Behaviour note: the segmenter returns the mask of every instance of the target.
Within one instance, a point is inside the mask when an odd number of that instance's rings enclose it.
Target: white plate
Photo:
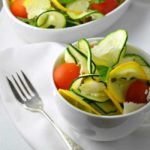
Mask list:
[[[113,142],[97,142],[86,139],[77,135],[68,129],[66,124],[64,120],[60,116],[60,115],[55,107],[51,107],[50,103],[51,97],[51,88],[49,78],[49,71],[41,66],[43,65],[45,58],[50,63],[52,60],[52,51],[45,50],[44,49],[45,53],[40,50],[31,49],[33,55],[35,56],[30,56],[31,52],[29,52],[27,47],[24,57],[19,49],[15,49],[14,53],[10,50],[0,52],[0,72],[3,74],[3,78],[7,74],[7,76],[10,72],[13,73],[21,68],[27,73],[44,99],[45,99],[46,109],[55,119],[58,124],[61,124],[62,128],[74,138],[76,142],[80,143],[86,150],[123,150],[149,150],[150,144],[150,126],[141,128],[136,132],[129,136],[123,139]],[[38,114],[34,114],[27,111],[22,108],[15,100],[12,96],[11,92],[7,93],[4,89],[9,89],[4,87],[4,85],[7,86],[5,79],[1,78],[0,82],[2,87],[3,103],[6,107],[6,109],[12,120],[15,124],[17,128],[25,138],[27,142],[31,144],[31,146],[37,150],[65,149],[65,147],[47,120]],[[126,28],[129,32],[129,42],[132,43],[149,52],[150,44],[149,45],[150,29],[150,5],[149,0],[146,2],[141,1],[137,2],[135,1],[131,6],[126,14],[119,20],[117,24],[108,30],[107,29],[107,33],[115,29],[120,28]],[[0,22],[0,33],[1,49],[12,46],[25,44],[23,40],[22,42],[8,25],[4,13],[3,21],[5,22]],[[32,122],[33,120],[36,126],[32,126],[32,134],[27,132],[29,129],[29,125],[33,125]],[[26,58],[31,63],[34,57],[34,60],[30,68],[28,63],[24,63]],[[14,62],[17,62],[16,58],[19,58],[20,64],[14,66]],[[42,82],[42,78],[46,78],[48,82]],[[25,122],[28,121],[28,126],[24,126],[23,122]],[[3,64],[6,66],[11,63],[7,68],[1,65]],[[7,56],[5,61],[3,58],[4,55]],[[11,102],[7,105],[9,101],[5,100],[11,100]],[[50,65],[45,68],[51,68]],[[42,68],[45,71],[41,72]],[[35,134],[34,138],[31,137]],[[41,57],[38,57],[40,53]],[[7,63],[6,60],[10,60]],[[103,35],[107,34],[105,32]],[[40,59],[42,63],[39,62]],[[38,73],[38,76],[35,75]],[[41,129],[39,132],[39,128]]]

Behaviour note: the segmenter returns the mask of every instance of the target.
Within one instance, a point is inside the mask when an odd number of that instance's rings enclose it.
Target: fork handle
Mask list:
[[[69,150],[83,150],[83,148],[76,143],[65,133],[55,124],[53,120],[44,110],[40,109],[40,111],[50,122],[57,131],[62,138],[66,144]]]

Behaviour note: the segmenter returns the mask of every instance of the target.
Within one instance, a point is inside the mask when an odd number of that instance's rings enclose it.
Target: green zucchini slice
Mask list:
[[[126,54],[119,62],[118,64],[125,63],[130,61],[134,61],[143,66],[149,66],[149,64],[140,56],[136,54]]]
[[[87,68],[90,74],[93,72],[92,69],[92,55],[90,46],[87,40],[85,39],[80,39],[78,42],[78,48],[81,52],[87,56]]]
[[[37,21],[37,26],[43,28],[64,28],[66,25],[66,20],[65,16],[61,13],[57,11],[53,10],[49,10],[51,11],[47,11],[38,16]]]
[[[73,63],[77,64],[77,60],[76,59],[72,54],[68,48],[65,50],[64,56],[65,62],[69,63]]]
[[[83,98],[83,99],[87,99],[88,101],[105,102],[109,99],[107,95],[106,95],[104,91],[106,88],[106,84],[100,80],[99,76],[95,75],[91,76],[93,75],[87,75],[85,76],[81,76],[74,81],[71,86],[70,89],[72,91],[77,95]]]
[[[114,104],[113,104],[111,100],[106,101],[108,102],[102,103],[97,102],[90,104],[92,107],[98,111],[103,115],[118,115],[119,113],[117,109]]]
[[[95,20],[103,18],[105,16],[103,14],[99,12],[94,12],[96,13],[93,13],[90,15],[93,21],[94,20]]]
[[[93,61],[88,63],[88,57],[85,55],[77,48],[71,44],[69,44],[68,47],[68,49],[73,56],[76,60],[78,65],[80,65],[81,69],[81,74],[89,74],[90,73],[88,69],[88,65],[92,65],[92,73],[95,73],[96,69],[96,67]],[[69,61],[65,59],[67,63]]]
[[[102,40],[96,45],[92,48],[93,60],[96,64],[97,65],[112,66],[116,64],[119,61],[121,54],[123,51],[126,44],[127,38],[128,38],[127,33],[125,30],[120,29],[116,31],[109,34]]]

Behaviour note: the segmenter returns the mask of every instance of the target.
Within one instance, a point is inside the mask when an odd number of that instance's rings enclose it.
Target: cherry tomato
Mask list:
[[[11,4],[10,9],[14,16],[18,17],[27,18],[27,15],[26,8],[23,6],[24,0],[15,0],[11,2]]]
[[[127,102],[142,103],[147,103],[147,96],[149,91],[149,87],[144,81],[140,80],[135,80],[134,82],[130,84],[127,90],[125,100]]]
[[[64,89],[69,89],[70,85],[71,85],[72,81],[78,77],[80,73],[80,67],[73,63],[65,63],[63,64],[62,64],[55,69],[54,74],[54,80],[57,87],[59,90],[59,88]]]
[[[104,2],[96,3],[92,3],[90,7],[91,7],[91,9],[97,10],[102,13],[105,14],[109,13],[110,12],[116,8],[116,6],[117,8],[119,4],[118,4],[117,0],[105,0]]]

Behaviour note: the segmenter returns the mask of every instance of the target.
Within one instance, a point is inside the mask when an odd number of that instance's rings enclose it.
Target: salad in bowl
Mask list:
[[[59,62],[57,62],[53,73],[53,78],[58,91],[63,98],[77,108],[83,111],[97,115],[105,116],[120,115],[131,113],[145,106],[149,102],[150,98],[149,89],[150,91],[150,66],[147,60],[143,57],[142,57],[141,53],[137,53],[136,49],[128,44],[127,43],[128,35],[127,30],[119,29],[107,35],[107,36],[102,39],[96,40],[88,40],[83,38],[79,40],[74,44],[69,44],[65,50],[63,55],[59,58]]]
[[[16,17],[23,22],[24,22],[30,25],[41,28],[62,28],[75,26],[99,19],[103,17],[113,10],[115,9],[125,1],[123,0],[10,0],[9,2],[10,10],[15,17]]]
[[[8,22],[13,29],[22,39],[30,43],[39,42],[45,42],[49,41],[65,43],[77,41],[79,39],[83,37],[89,37],[94,36],[102,32],[107,29],[112,25],[126,12],[128,8],[131,3],[131,0],[125,0],[121,1],[115,0],[111,0],[118,3],[116,8],[116,4],[112,9],[112,5],[106,5],[110,0],[106,0],[103,2],[98,0],[99,5],[105,5],[109,8],[102,10],[106,12],[101,12],[95,8],[91,8],[91,2],[94,0],[72,0],[74,1],[67,0],[68,3],[61,3],[62,0],[3,0],[3,7],[6,13],[6,18]],[[71,8],[67,8],[67,5],[69,5]],[[81,3],[86,3],[85,5]],[[73,4],[73,9],[72,7]]]

